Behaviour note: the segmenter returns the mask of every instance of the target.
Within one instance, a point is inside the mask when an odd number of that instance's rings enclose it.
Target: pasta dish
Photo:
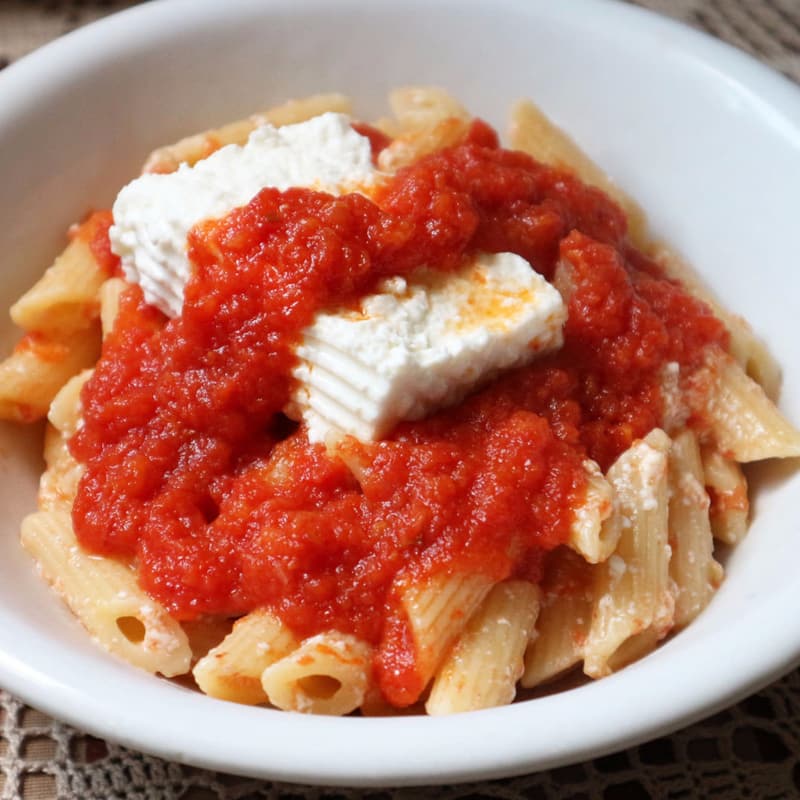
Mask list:
[[[188,675],[208,696],[321,714],[385,714],[408,708],[441,715],[501,705],[576,668],[598,679],[645,655],[701,613],[724,578],[714,542],[733,546],[747,533],[749,504],[742,462],[800,455],[800,434],[775,406],[780,371],[747,323],[722,308],[674,252],[650,238],[642,210],[530,102],[515,106],[508,149],[492,129],[439,89],[409,88],[391,94],[394,116],[368,125],[351,119],[346,97],[322,95],[296,101],[158,149],[113,204],[73,228],[68,248],[10,311],[25,335],[0,368],[0,416],[20,421],[47,418],[39,509],[23,520],[22,541],[48,580],[100,645],[143,669],[169,677]]]

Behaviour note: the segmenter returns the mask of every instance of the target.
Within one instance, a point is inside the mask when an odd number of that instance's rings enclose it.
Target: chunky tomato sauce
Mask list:
[[[439,572],[478,571],[499,580],[512,575],[540,579],[544,554],[565,541],[574,510],[586,492],[582,460],[594,457],[604,469],[635,440],[662,423],[661,374],[666,363],[674,360],[689,370],[699,364],[708,345],[725,344],[725,331],[704,305],[690,298],[627,244],[625,215],[608,197],[565,173],[498,147],[494,131],[477,122],[464,143],[424,158],[390,179],[369,199],[357,194],[335,197],[304,189],[264,190],[247,206],[192,230],[189,252],[196,271],[187,288],[182,316],[168,322],[132,289],[122,299],[120,315],[83,397],[85,423],[71,442],[74,455],[87,466],[73,511],[80,542],[94,552],[137,560],[142,586],[182,620],[205,614],[239,615],[259,606],[270,606],[301,636],[333,628],[357,634],[376,645],[376,673],[386,698],[400,706],[414,701],[422,690],[398,588]],[[563,290],[570,310],[561,351],[504,376],[457,406],[418,422],[402,424],[383,442],[363,444],[349,438],[333,458],[280,413],[290,395],[293,346],[318,310],[355,302],[385,276],[410,273],[421,264],[451,271],[477,250],[518,253]]]

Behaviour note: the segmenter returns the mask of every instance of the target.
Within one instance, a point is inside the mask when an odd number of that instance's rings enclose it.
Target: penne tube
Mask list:
[[[613,497],[611,487],[602,474],[598,465],[593,461],[586,459],[583,464],[587,479],[587,490],[583,505],[576,509],[570,532],[570,537],[567,543],[573,550],[581,555],[590,563],[598,563],[607,559],[614,552],[622,528],[611,518]]]
[[[378,155],[378,167],[385,172],[392,173],[416,161],[421,157],[458,143],[463,139],[469,128],[469,121],[456,117],[449,117],[438,121],[425,128],[415,128],[398,136],[386,147]]]
[[[262,676],[262,685],[270,703],[283,710],[330,715],[342,715],[350,713],[362,705],[372,681],[372,647],[356,637],[334,631],[314,636],[306,640],[294,651],[265,669]]]
[[[713,557],[713,540],[709,515],[709,498],[703,486],[703,467],[698,443],[693,431],[686,430],[674,437],[669,459],[669,540],[671,549],[670,574],[676,585],[675,612],[674,624],[676,628],[683,628],[706,607],[722,581],[724,569]]]
[[[402,606],[406,615],[410,635],[415,647],[415,658],[412,668],[415,691],[395,704],[404,705],[415,701],[434,675],[443,659],[495,582],[480,574],[434,575],[422,583],[409,585],[402,593]]]
[[[68,442],[79,426],[81,413],[80,392],[94,370],[84,370],[69,380],[59,391],[50,406],[45,434],[44,456],[46,468],[40,479],[38,501],[40,510],[61,511],[69,511],[77,493],[79,482],[84,470],[69,451]]]
[[[535,632],[525,654],[524,672],[521,678],[521,685],[527,689],[555,680],[582,661],[584,644],[591,620],[594,576],[595,568],[570,550],[560,549],[549,556],[545,585]]]
[[[749,376],[761,386],[765,393],[773,402],[777,401],[782,381],[782,371],[777,361],[770,352],[765,342],[754,333],[749,323],[740,316],[725,312],[719,316],[725,321],[731,336],[731,352],[733,356],[741,365]]]
[[[512,110],[510,135],[512,147],[526,152],[544,163],[571,169],[585,182],[603,190],[619,203],[628,217],[631,242],[655,260],[668,276],[680,282],[692,294],[707,303],[728,328],[731,336],[731,353],[753,379],[760,384],[770,398],[775,399],[780,388],[781,370],[763,342],[744,319],[730,312],[721,305],[692,267],[662,242],[652,242],[649,237],[645,215],[636,202],[616,186],[602,169],[595,164],[564,131],[559,128],[530,101],[521,101]]]
[[[749,505],[747,490],[747,481],[739,464],[725,457],[714,448],[706,446],[701,451],[705,483],[711,498],[710,519],[711,529],[715,538],[729,545],[737,544],[746,536],[748,527]]]
[[[98,315],[100,307],[99,291],[107,276],[95,258],[89,245],[77,237],[71,242],[46,271],[40,280],[11,307],[10,314],[13,321],[25,331],[35,331],[52,337],[59,334],[68,334],[90,327]]]
[[[40,511],[27,516],[22,523],[21,544],[39,564],[40,571],[91,634],[106,650],[143,669],[169,677],[184,674],[190,669],[191,653],[186,634],[168,612],[139,588],[134,571],[119,561],[87,554],[82,551],[73,533],[70,515],[67,511]]]
[[[777,398],[781,382],[781,371],[777,362],[771,354],[765,344],[754,332],[749,324],[743,319],[724,308],[693,267],[668,246],[660,241],[648,246],[648,253],[664,271],[667,276],[679,282],[689,293],[708,304],[718,318],[724,322],[730,334],[730,352],[733,357],[756,382],[760,384],[769,398],[773,400]]]
[[[667,458],[671,442],[662,430],[654,430],[644,439],[633,444],[609,469],[607,477],[614,491],[614,514],[620,521],[622,531],[616,551],[607,561],[598,566],[595,574],[593,612],[584,650],[584,671],[588,676],[596,678],[609,674],[613,668],[612,656],[628,639],[651,628],[657,640],[665,635],[673,623],[674,600],[669,573]]]
[[[758,383],[753,380],[736,361],[720,351],[710,358],[711,392],[707,410],[712,434],[719,450],[727,456],[738,462],[749,462],[771,458],[800,457],[800,431],[788,421]]]
[[[393,138],[409,138],[413,140],[415,135],[434,129],[441,121],[450,120],[464,124],[465,128],[471,117],[464,107],[443,89],[429,86],[409,86],[393,90],[389,95],[389,103],[394,116],[389,118],[382,118],[375,123],[377,128]]]
[[[632,636],[624,641],[620,646],[610,657],[608,661],[608,668],[611,672],[615,672],[644,657],[654,650],[659,640],[663,637],[663,633],[654,628],[650,627],[639,633]]]
[[[348,98],[341,94],[332,93],[314,95],[285,103],[267,110],[207,131],[186,137],[171,145],[159,148],[149,155],[142,169],[144,173],[166,173],[175,171],[182,163],[192,165],[225,145],[234,144],[243,145],[253,130],[267,122],[277,127],[301,122],[327,112],[350,113],[351,104]]]
[[[68,437],[48,423],[45,433],[44,455],[46,468],[40,479],[38,495],[38,507],[44,511],[69,512],[76,496],[79,482],[84,471],[84,466],[75,460],[68,448]]]
[[[539,610],[540,592],[537,586],[529,582],[512,580],[496,584],[488,594],[461,634],[437,672],[425,708],[430,715],[440,715],[505,705],[512,701],[516,693],[516,684],[524,670],[523,657],[532,634]]]
[[[231,632],[216,646],[197,662],[193,670],[193,675],[200,689],[210,696],[243,704],[260,704],[268,701],[262,685],[261,677],[265,669],[297,648],[299,642],[289,629],[270,611],[261,609],[252,612],[236,621]]]
[[[573,139],[557,126],[532,102],[525,100],[514,104],[511,113],[510,142],[512,148],[526,152],[540,162],[574,172],[582,181],[603,191],[619,204],[628,217],[629,236],[636,247],[643,247],[648,241],[646,216],[639,205],[613,182],[609,177],[577,144]]]
[[[660,389],[663,408],[661,424],[661,428],[670,436],[676,432],[684,429],[691,414],[691,410],[686,400],[685,394],[681,386],[681,371],[679,363],[673,361],[665,364],[661,371],[660,378]]]
[[[0,363],[0,418],[24,422],[30,422],[45,416],[54,398],[63,385],[74,375],[85,368],[93,366],[99,354],[99,330],[95,326],[52,338],[41,334],[28,334],[20,341],[12,354]]]
[[[129,286],[127,282],[120,278],[110,278],[104,282],[100,290],[100,315],[102,335],[104,339],[112,331],[118,312],[120,298],[122,294]]]
[[[389,104],[402,130],[406,131],[426,129],[448,118],[466,121],[471,118],[464,107],[443,88],[427,86],[409,86],[396,89],[389,93]]]
[[[81,408],[80,394],[85,384],[93,373],[93,369],[86,369],[71,378],[65,383],[51,402],[47,417],[52,426],[67,438],[74,434],[80,424]]]

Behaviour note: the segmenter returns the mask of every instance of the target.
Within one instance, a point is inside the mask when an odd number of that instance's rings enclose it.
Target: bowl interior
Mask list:
[[[796,422],[800,415],[800,323],[790,299],[800,286],[789,260],[796,249],[796,211],[800,206],[800,161],[800,102],[796,89],[744,57],[697,34],[629,7],[603,2],[355,2],[228,0],[224,5],[177,0],[143,6],[67,37],[0,74],[0,200],[2,271],[0,306],[8,307],[61,249],[65,228],[92,208],[106,207],[153,147],[287,99],[321,91],[343,91],[355,97],[357,114],[367,120],[385,112],[386,90],[402,84],[431,83],[447,87],[475,112],[502,128],[511,101],[531,96],[647,209],[654,228],[693,261],[728,305],[749,318],[787,369],[782,404]],[[46,710],[98,733],[166,756],[263,776],[331,783],[407,783],[502,775],[555,764],[610,750],[697,717],[785,670],[800,654],[800,624],[792,612],[800,597],[792,559],[800,538],[794,499],[800,484],[793,465],[765,465],[750,473],[756,492],[752,535],[728,558],[728,578],[704,616],[645,660],[610,679],[561,694],[455,720],[308,719],[219,703],[142,674],[98,651],[42,583],[16,541],[19,522],[35,505],[41,432],[0,425],[0,643],[0,682]],[[16,334],[6,320],[0,324],[0,343],[9,348]],[[673,687],[654,697],[652,686]]]

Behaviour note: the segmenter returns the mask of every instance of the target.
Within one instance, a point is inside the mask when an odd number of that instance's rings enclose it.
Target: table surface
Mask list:
[[[540,800],[638,800],[642,798],[780,799],[800,796],[800,673],[800,669],[737,705],[678,733],[624,751],[577,765],[507,780],[431,788],[367,790],[297,786],[252,780],[175,764],[95,739],[31,709],[0,688],[0,800],[259,800],[338,800],[343,797],[364,800],[406,800],[424,798],[447,800],[531,799]],[[800,83],[800,0],[628,0],[680,19],[743,49]],[[127,0],[0,0],[0,68],[49,40],[100,17],[134,4]]]

